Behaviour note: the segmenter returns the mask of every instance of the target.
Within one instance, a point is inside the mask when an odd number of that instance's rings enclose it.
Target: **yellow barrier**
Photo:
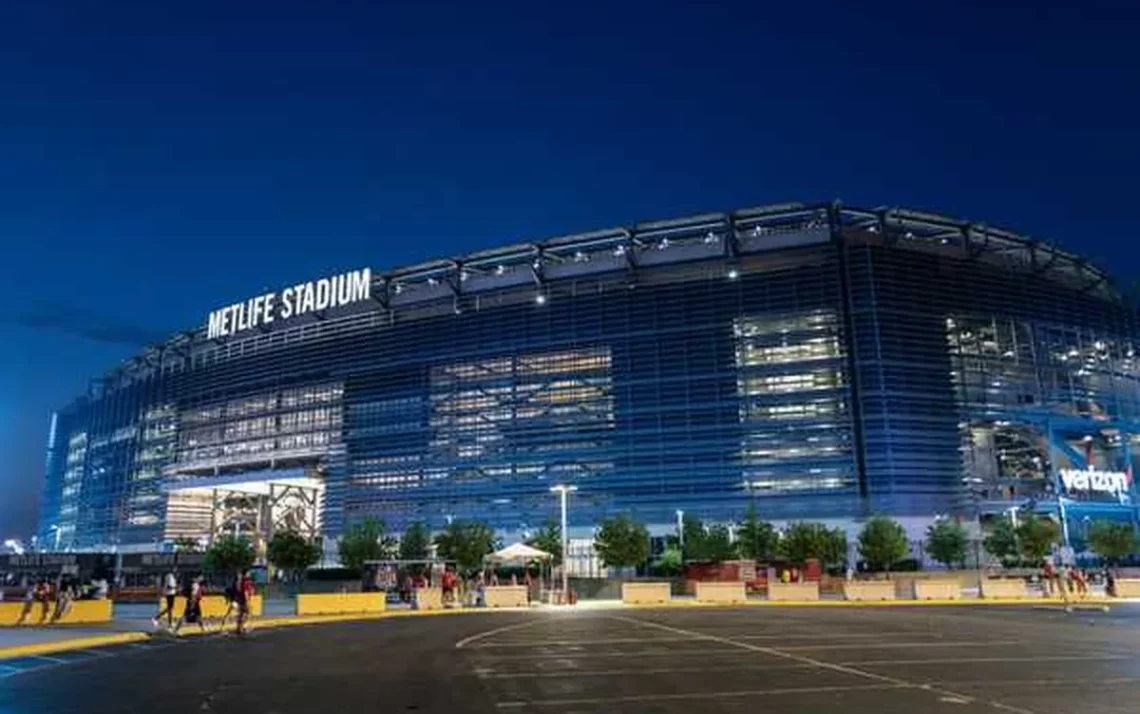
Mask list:
[[[1006,598],[1021,599],[1030,597],[1025,580],[1019,579],[991,579],[993,580],[983,580],[981,590],[981,597],[988,599],[995,599]]]
[[[622,601],[626,604],[647,604],[669,602],[671,598],[671,591],[670,584],[666,582],[660,583],[622,583]]]
[[[113,603],[109,600],[79,600],[72,602],[64,616],[56,620],[52,619],[55,612],[55,602],[49,602],[45,608],[43,603],[35,602],[22,626],[30,626],[52,624],[86,624],[111,622],[113,615]],[[16,626],[26,606],[21,602],[0,602],[0,626]]]
[[[219,618],[225,615],[229,608],[229,604],[225,597],[220,595],[207,595],[202,598],[201,602],[202,618]],[[253,595],[250,604],[250,616],[261,616],[263,612],[263,599],[261,595]],[[180,617],[185,611],[186,597],[176,595],[174,609],[174,619]],[[158,611],[165,607],[165,598],[161,598],[158,604]],[[236,607],[234,607],[231,617],[236,613]]]
[[[428,587],[415,589],[416,609],[421,610],[436,610],[443,609],[442,588],[436,587]]]
[[[918,600],[957,600],[962,598],[961,586],[957,579],[949,580],[931,580],[915,580],[913,584],[914,598]]]
[[[529,603],[527,586],[508,586],[489,586],[485,588],[485,603],[487,608],[502,607],[527,607]]]
[[[767,599],[773,601],[818,601],[820,597],[818,582],[785,583],[777,582],[768,582],[768,588]]]
[[[696,586],[696,596],[698,602],[746,602],[745,586],[743,582],[709,582],[697,581]]]
[[[296,599],[296,615],[321,615],[363,613],[379,613],[385,611],[386,600],[384,592],[361,592],[353,593],[297,594]]]
[[[1115,582],[1115,597],[1140,597],[1140,580],[1136,579],[1117,579]]]
[[[896,599],[895,583],[891,581],[858,581],[856,582],[844,582],[843,587],[844,599],[850,601],[880,601]]]

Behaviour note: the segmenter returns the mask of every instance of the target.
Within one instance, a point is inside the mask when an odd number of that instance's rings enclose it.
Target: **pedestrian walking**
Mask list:
[[[74,582],[70,576],[61,574],[57,582],[55,602],[55,608],[52,617],[52,622],[57,622],[69,613],[74,597]]]
[[[173,569],[168,571],[162,579],[160,586],[165,605],[152,620],[154,626],[158,627],[164,615],[167,619],[167,628],[173,627],[175,600],[178,588],[177,575]]]
[[[28,579],[27,586],[23,598],[23,608],[16,624],[21,626],[30,614],[40,593],[40,583]]]
[[[255,589],[250,572],[246,571],[237,579],[236,596],[237,615],[235,632],[239,635],[244,635],[246,631],[246,622],[249,616],[252,599],[255,593]]]
[[[201,612],[201,602],[204,586],[204,579],[199,576],[192,580],[186,596],[186,603],[184,611],[174,629],[174,633],[178,634],[184,623],[198,624],[201,632],[206,631]]]

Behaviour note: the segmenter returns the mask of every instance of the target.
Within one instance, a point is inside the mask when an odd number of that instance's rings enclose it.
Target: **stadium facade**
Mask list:
[[[556,512],[554,484],[574,484],[569,522],[579,534],[610,513],[629,512],[661,533],[675,527],[678,510],[712,521],[738,520],[751,503],[769,520],[824,519],[854,524],[871,513],[889,513],[919,527],[941,513],[968,518],[1017,508],[1057,514],[1078,546],[1091,519],[1137,520],[1131,462],[1140,445],[1140,321],[1103,271],[1055,247],[986,225],[901,209],[857,209],[836,204],[782,205],[646,223],[497,249],[386,272],[366,268],[283,288],[213,311],[199,329],[176,335],[90,383],[87,393],[52,418],[39,537],[43,543],[78,549],[147,547],[224,532],[268,532],[285,526],[336,537],[351,522],[373,515],[397,530],[416,520],[438,529],[454,519],[483,519],[507,536],[532,530]]]

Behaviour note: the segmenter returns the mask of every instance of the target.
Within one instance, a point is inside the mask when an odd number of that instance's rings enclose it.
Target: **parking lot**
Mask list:
[[[1140,710],[1140,607],[1121,604],[1108,613],[1092,611],[1067,614],[1057,606],[984,605],[948,607],[795,607],[575,609],[411,617],[261,630],[246,638],[210,636],[110,647],[72,655],[8,660],[0,674],[0,714],[135,712],[152,708],[168,714],[310,714],[321,711],[584,714],[618,712],[742,712],[898,714],[1134,714]]]
[[[922,714],[1007,711],[1025,714],[1140,712],[1140,657],[1136,656],[1140,622],[1126,613],[1066,613],[1057,609],[844,609],[755,609],[657,610],[553,616],[497,629],[458,642],[466,667],[481,680],[496,709],[505,712],[754,712],[760,709],[797,713],[833,711]]]

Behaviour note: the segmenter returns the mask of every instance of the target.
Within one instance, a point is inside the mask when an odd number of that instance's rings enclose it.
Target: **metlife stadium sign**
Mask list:
[[[371,272],[368,267],[334,276],[291,286],[276,292],[267,293],[211,312],[208,317],[207,328],[208,340],[230,336],[256,327],[269,325],[275,321],[347,305],[370,299],[371,295]]]

